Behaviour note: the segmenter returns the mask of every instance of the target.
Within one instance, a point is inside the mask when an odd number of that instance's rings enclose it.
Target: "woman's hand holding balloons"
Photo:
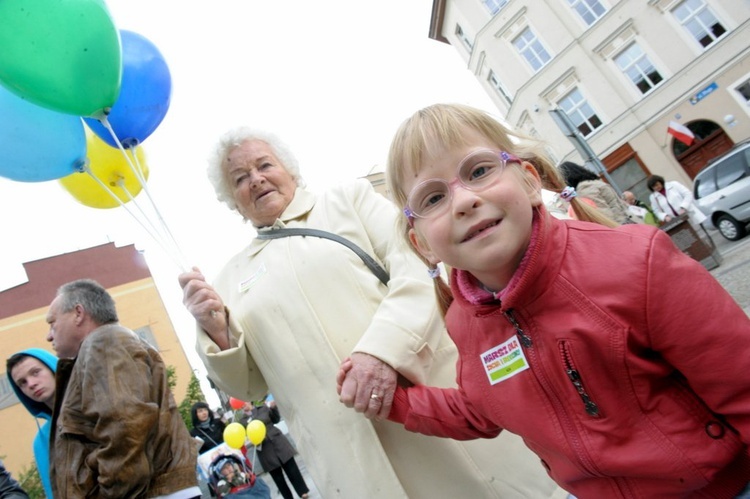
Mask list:
[[[178,280],[183,290],[183,303],[199,325],[211,338],[222,351],[231,347],[227,320],[222,299],[211,285],[207,283],[205,277],[198,268],[193,267],[192,271],[183,273],[178,276]]]

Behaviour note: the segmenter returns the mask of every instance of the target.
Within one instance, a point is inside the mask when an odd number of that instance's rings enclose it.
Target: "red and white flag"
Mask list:
[[[678,140],[683,143],[689,146],[694,142],[695,137],[693,133],[690,129],[683,125],[674,121],[670,121],[667,132],[673,136]]]

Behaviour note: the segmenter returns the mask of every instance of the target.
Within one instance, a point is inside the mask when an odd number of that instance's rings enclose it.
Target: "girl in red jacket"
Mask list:
[[[642,223],[617,227],[580,202],[572,201],[579,220],[557,220],[547,213],[542,202],[541,186],[560,193],[563,183],[538,142],[511,131],[481,111],[461,105],[435,105],[419,111],[400,126],[391,146],[387,174],[391,195],[404,212],[402,232],[436,277],[439,262],[450,268],[450,289],[441,278],[434,281],[449,331],[459,350],[456,389],[416,386],[398,388],[389,418],[414,432],[457,439],[492,438],[504,429],[520,435],[559,485],[580,498],[736,498],[750,482],[750,320],[736,302],[701,265],[678,250],[664,232]],[[349,393],[341,393],[341,401],[370,417],[377,414],[382,394],[372,394],[365,408]],[[337,381],[340,388],[349,366],[345,360]]]

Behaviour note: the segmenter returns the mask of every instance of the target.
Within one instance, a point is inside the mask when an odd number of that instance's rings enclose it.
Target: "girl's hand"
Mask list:
[[[352,362],[350,357],[346,357],[342,362],[336,377],[337,387],[337,394],[341,395],[342,386],[347,374],[353,366]]]

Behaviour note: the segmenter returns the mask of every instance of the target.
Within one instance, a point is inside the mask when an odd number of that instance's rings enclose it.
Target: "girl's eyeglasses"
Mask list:
[[[407,199],[407,204],[403,211],[412,226],[415,218],[431,218],[441,214],[450,206],[453,190],[458,181],[463,188],[474,191],[480,191],[488,187],[503,170],[508,162],[522,162],[519,158],[503,151],[495,151],[487,149],[482,149],[472,153],[463,159],[458,166],[456,177],[449,182],[442,179],[429,179],[422,182],[413,188]]]

